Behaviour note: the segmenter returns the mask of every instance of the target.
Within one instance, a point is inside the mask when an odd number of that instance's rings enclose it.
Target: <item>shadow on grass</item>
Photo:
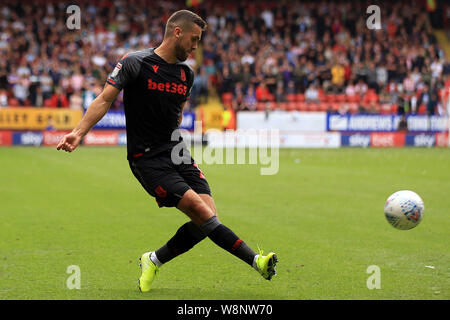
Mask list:
[[[107,300],[237,300],[252,300],[271,299],[268,297],[263,297],[253,293],[238,291],[232,292],[214,289],[209,289],[191,288],[187,289],[165,288],[155,288],[150,291],[143,293],[136,289],[107,289],[87,290],[76,294],[77,297],[72,297],[72,299]]]

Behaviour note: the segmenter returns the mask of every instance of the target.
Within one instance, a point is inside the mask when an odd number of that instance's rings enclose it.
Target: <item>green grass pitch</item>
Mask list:
[[[221,221],[256,250],[258,245],[266,251],[275,251],[279,257],[278,274],[272,281],[266,281],[247,265],[206,239],[187,253],[163,266],[151,292],[140,294],[136,285],[140,272],[137,259],[143,252],[160,248],[188,218],[174,208],[158,209],[154,199],[148,196],[129,170],[124,147],[81,147],[71,155],[51,148],[17,147],[2,147],[0,154],[0,299],[272,299],[281,300],[328,299],[450,299],[450,150],[413,148],[391,149],[342,149],[330,150],[290,149],[280,150],[280,165],[278,175],[261,176],[259,165],[200,165],[211,186]],[[390,194],[401,189],[412,189],[423,198],[426,207],[424,219],[417,228],[406,231],[396,230],[386,222],[383,212],[384,203]],[[81,290],[69,290],[66,286],[69,265],[80,267]],[[380,267],[380,288],[369,290],[367,268],[372,265]]]

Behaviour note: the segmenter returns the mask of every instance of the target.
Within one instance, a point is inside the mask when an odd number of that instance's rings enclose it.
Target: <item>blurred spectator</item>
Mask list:
[[[368,86],[364,81],[364,80],[360,78],[358,82],[356,84],[354,89],[357,95],[364,96],[368,90]]]
[[[69,106],[69,102],[67,97],[60,87],[56,87],[55,90],[55,92],[50,99],[49,105],[47,106],[54,108],[68,108]]]
[[[311,84],[305,92],[305,98],[306,102],[311,103],[318,103],[320,102],[319,97],[319,92],[316,84]]]
[[[373,61],[369,61],[367,65],[366,78],[366,80],[368,87],[374,89],[378,92],[377,69],[375,68],[375,64]]]
[[[409,102],[406,95],[399,95],[398,99],[397,100],[397,114],[402,115],[409,113],[410,109]]]
[[[266,102],[270,100],[270,97],[271,95],[264,81],[262,81],[257,87],[255,93],[257,101],[264,102]]]
[[[225,65],[222,71],[222,76],[220,82],[221,86],[220,84],[219,93],[221,97],[223,95],[221,94],[228,92],[232,92],[232,80],[228,65]]]
[[[243,70],[241,74],[241,80],[244,87],[245,88],[247,88],[252,81],[252,76],[251,72],[250,65],[246,63],[246,64],[243,65]]]
[[[432,77],[436,79],[441,77],[443,69],[443,65],[439,58],[437,57],[436,57],[433,62],[430,66],[430,69],[432,73]]]
[[[4,107],[8,106],[8,97],[7,93],[5,89],[0,88],[0,107]]]
[[[388,73],[384,65],[380,62],[377,67],[376,70],[376,76],[377,92],[379,92],[381,87],[382,88],[385,87],[388,81]]]
[[[254,84],[250,84],[247,89],[244,98],[244,103],[246,106],[248,110],[252,111],[256,109],[256,105],[257,101]]]
[[[356,88],[354,81],[350,81],[345,90],[345,94],[348,96],[353,96],[357,93]]]
[[[335,63],[331,69],[332,79],[331,81],[333,86],[334,93],[341,93],[343,90],[345,71],[343,66],[341,63],[337,62],[338,63]]]
[[[408,126],[407,122],[406,115],[403,113],[399,122],[398,127],[398,131],[408,131]]]
[[[18,76],[20,77],[15,81],[13,82],[14,84],[13,89],[14,97],[18,100],[21,105],[23,105],[27,103],[27,99],[29,94],[29,90],[30,82],[26,75],[24,74]]]
[[[9,88],[8,77],[8,70],[7,61],[3,60],[0,60],[0,89],[7,89]]]
[[[432,116],[430,115],[434,115],[436,111],[438,103],[438,97],[437,93],[433,92],[430,93],[428,101],[426,104],[427,108],[427,115]]]
[[[297,93],[295,86],[295,82],[293,81],[289,81],[287,85],[286,91],[286,95],[292,95]]]
[[[414,92],[415,92],[415,82],[411,73],[410,73],[404,78],[403,83],[403,88],[406,93],[411,94]]]
[[[86,110],[92,102],[95,99],[96,95],[94,91],[94,83],[90,83],[87,88],[86,87],[82,94],[83,102],[83,108]]]
[[[55,128],[54,124],[54,120],[51,118],[49,118],[47,122],[47,126],[46,126],[45,130],[49,131],[53,131],[57,129]]]
[[[241,64],[245,66],[246,65],[251,65],[255,62],[255,58],[251,54],[249,50],[248,49],[242,57],[241,60]]]
[[[236,110],[247,110],[247,107],[245,103],[244,96],[244,88],[242,84],[242,82],[238,82],[235,84],[234,93],[234,97],[233,102],[235,111]]]
[[[369,113],[374,114],[378,113],[378,109],[375,101],[370,101],[368,106],[365,111],[365,112]]]
[[[226,106],[222,114],[222,124],[223,130],[227,130],[228,129],[232,130],[236,129],[235,118],[235,113],[232,107],[230,106]]]
[[[190,98],[193,102],[195,104],[207,103],[208,99],[208,77],[206,73],[206,71],[204,67],[200,67],[194,79],[194,81],[192,89]]]
[[[350,112],[350,108],[348,104],[344,103],[345,104],[341,104],[338,110],[338,114],[343,115],[349,114]]]
[[[424,105],[427,106],[430,99],[430,94],[428,85],[425,85],[420,95],[419,96],[417,103],[418,106]]]
[[[43,92],[42,91],[42,87],[38,85],[39,86],[36,86],[32,93],[30,97],[31,101],[30,101],[32,106],[40,107],[44,106],[44,101],[45,101]]]
[[[392,102],[391,99],[391,98],[386,89],[387,88],[383,88],[379,95],[379,103],[382,104],[388,104]]]
[[[414,87],[417,87],[422,80],[422,77],[419,71],[419,68],[417,67],[415,67],[412,72],[411,75],[411,77],[414,83]]]
[[[264,21],[265,25],[267,29],[272,29],[274,20],[274,16],[272,11],[266,8],[261,14],[261,17]]]
[[[69,108],[75,110],[83,110],[83,99],[80,92],[82,91],[78,90],[77,90],[70,96],[69,101]]]
[[[40,80],[42,91],[42,93],[44,97],[44,99],[48,99],[51,97],[53,90],[53,80],[51,76],[49,74],[47,70],[44,70],[41,76],[40,75]]]
[[[275,101],[279,103],[282,102],[287,102],[287,98],[286,97],[284,88],[283,83],[284,82],[278,82],[275,94]]]
[[[79,66],[75,68],[75,71],[70,78],[70,84],[71,88],[75,91],[79,91],[82,89],[84,81],[85,80],[84,77],[81,72],[81,68]]]

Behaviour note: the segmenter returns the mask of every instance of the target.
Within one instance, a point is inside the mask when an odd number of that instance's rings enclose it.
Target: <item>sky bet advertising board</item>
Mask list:
[[[344,132],[346,133],[341,133],[341,146],[346,147],[405,147],[403,146],[412,147],[446,147],[448,144],[448,133],[414,133],[392,132],[382,132],[360,133]]]

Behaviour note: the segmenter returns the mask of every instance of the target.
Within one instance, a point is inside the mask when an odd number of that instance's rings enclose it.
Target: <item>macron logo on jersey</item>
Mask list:
[[[158,71],[159,66],[156,65],[152,65],[152,67],[155,73],[157,73],[157,69]]]

